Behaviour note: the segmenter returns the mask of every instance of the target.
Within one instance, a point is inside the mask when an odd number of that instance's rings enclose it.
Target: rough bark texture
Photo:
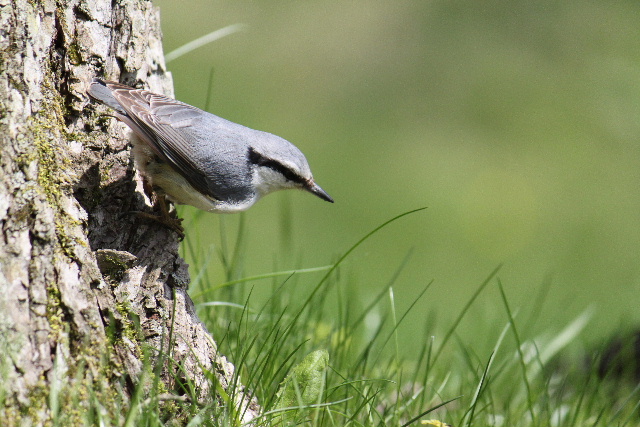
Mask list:
[[[164,67],[158,14],[150,2],[139,0],[106,1],[84,0],[54,1],[0,0],[0,238],[0,389],[2,425],[19,424],[42,425],[53,415],[50,393],[95,393],[106,408],[115,397],[130,395],[142,377],[150,377],[161,361],[161,378],[167,393],[184,394],[186,383],[203,400],[215,398],[203,371],[213,372],[223,389],[233,383],[233,366],[217,353],[215,344],[195,314],[186,290],[189,283],[188,267],[177,254],[179,244],[176,234],[160,225],[132,215],[131,211],[151,211],[130,159],[126,127],[103,115],[107,110],[90,104],[85,92],[91,77],[100,76],[170,94],[173,83]],[[235,404],[246,422],[257,414],[258,406],[235,387]],[[57,410],[63,410],[66,400],[59,397]]]

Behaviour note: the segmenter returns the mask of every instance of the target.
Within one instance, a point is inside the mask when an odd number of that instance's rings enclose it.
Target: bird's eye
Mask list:
[[[256,165],[269,168],[279,173],[283,176],[288,180],[301,185],[305,184],[307,180],[296,173],[286,166],[276,160],[268,158],[253,150],[253,148],[249,149],[248,157],[250,162]]]

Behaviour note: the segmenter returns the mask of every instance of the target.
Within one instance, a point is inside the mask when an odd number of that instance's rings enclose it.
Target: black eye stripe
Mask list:
[[[300,184],[305,184],[307,180],[294,172],[292,170],[281,163],[275,160],[267,158],[256,152],[250,147],[248,155],[248,158],[251,163],[261,166],[269,168],[276,171],[282,175],[288,180]]]

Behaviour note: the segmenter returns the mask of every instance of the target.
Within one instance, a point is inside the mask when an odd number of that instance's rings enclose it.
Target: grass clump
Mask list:
[[[596,373],[597,351],[593,355],[594,364],[585,363],[581,340],[592,312],[587,311],[563,327],[535,335],[531,326],[540,307],[535,302],[526,317],[527,307],[512,307],[508,292],[498,278],[500,265],[476,285],[475,290],[451,324],[438,327],[428,315],[424,324],[415,324],[411,313],[432,284],[427,284],[407,309],[399,311],[395,301],[395,282],[403,265],[378,293],[365,299],[345,279],[340,266],[361,243],[409,212],[384,223],[369,233],[329,266],[269,273],[244,279],[240,275],[244,228],[241,221],[233,250],[225,246],[227,231],[221,231],[222,262],[227,283],[211,286],[205,269],[217,263],[211,261],[213,250],[203,257],[198,257],[197,244],[187,238],[186,255],[198,265],[193,295],[203,319],[218,342],[219,348],[235,365],[238,381],[254,392],[266,412],[257,425],[364,426],[408,426],[412,425],[493,426],[636,425],[640,396],[632,384],[619,387],[615,398],[607,391],[614,382]],[[493,301],[493,310],[498,314],[476,341],[464,341],[458,333],[459,326],[474,319],[479,297],[491,289],[499,293],[498,299]],[[292,386],[292,376],[310,357],[323,361],[311,371],[317,376],[322,372],[323,382],[316,381],[315,399],[304,398],[304,384]],[[255,289],[269,279],[273,290],[267,298],[257,298]],[[414,339],[408,343],[400,340],[398,332],[409,329]],[[225,425],[209,420],[202,425]],[[287,403],[283,405],[283,394],[288,394]]]

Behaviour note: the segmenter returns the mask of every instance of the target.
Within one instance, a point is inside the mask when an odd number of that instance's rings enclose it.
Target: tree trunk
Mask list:
[[[130,158],[127,127],[97,112],[106,112],[90,103],[84,91],[95,75],[171,95],[172,81],[164,65],[158,14],[150,2],[139,0],[106,1],[84,0],[0,0],[0,275],[0,415],[1,425],[42,425],[57,415],[73,409],[65,405],[86,405],[93,398],[109,411],[119,398],[150,392],[153,377],[158,374],[164,395],[203,402],[219,400],[205,372],[215,373],[214,387],[220,387],[232,397],[224,402],[236,408],[237,419],[247,422],[258,414],[258,404],[238,386],[232,365],[216,352],[215,344],[196,315],[186,290],[190,281],[186,263],[178,256],[178,235],[163,226],[130,213],[151,210]]]

